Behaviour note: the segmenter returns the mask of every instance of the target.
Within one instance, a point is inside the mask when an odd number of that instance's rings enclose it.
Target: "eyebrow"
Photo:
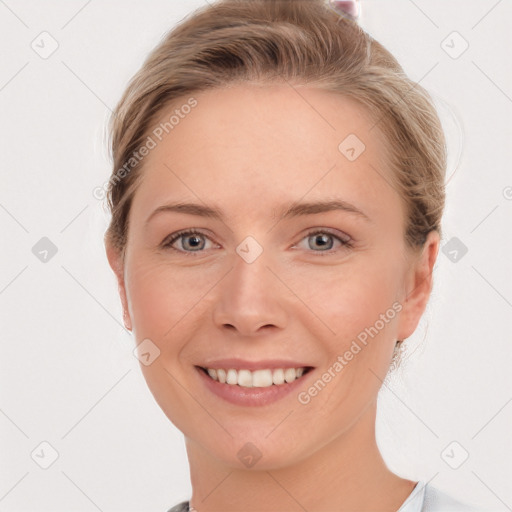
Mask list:
[[[353,214],[366,220],[371,222],[371,219],[361,210],[351,203],[339,199],[335,200],[329,200],[312,202],[294,203],[285,206],[281,211],[281,217],[285,219],[333,211],[342,211]],[[177,202],[160,206],[152,212],[146,221],[146,226],[152,218],[158,214],[164,212],[175,212],[215,219],[224,222],[224,216],[221,210],[215,207],[194,203]]]

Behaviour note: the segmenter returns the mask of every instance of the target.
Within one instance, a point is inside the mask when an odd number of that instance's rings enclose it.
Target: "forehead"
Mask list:
[[[385,138],[366,109],[353,99],[334,93],[314,88],[285,85],[262,86],[245,84],[193,94],[198,105],[175,118],[171,129],[167,126],[168,131],[144,160],[142,181],[134,201],[155,204],[172,198],[207,199],[215,192],[216,203],[228,202],[247,208],[255,206],[254,199],[297,199],[307,194],[309,200],[337,192],[342,196],[347,194],[354,200],[365,199],[371,209],[375,199],[396,194],[390,185]],[[182,103],[186,104],[190,98],[186,97],[162,112],[155,126],[164,126]]]

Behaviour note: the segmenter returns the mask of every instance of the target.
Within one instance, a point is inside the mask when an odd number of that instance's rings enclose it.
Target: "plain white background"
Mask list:
[[[164,511],[190,496],[188,465],[181,433],[164,416],[147,388],[133,353],[134,339],[124,330],[116,283],[104,255],[103,234],[109,219],[103,204],[91,192],[109,179],[110,169],[104,137],[105,123],[128,81],[163,34],[205,0],[54,1],[2,0],[0,4],[0,61],[1,155],[0,222],[2,250],[0,254],[0,511]],[[435,285],[430,305],[415,335],[408,340],[406,359],[381,390],[377,427],[379,445],[390,467],[404,477],[427,481],[461,499],[499,511],[512,510],[512,413],[511,338],[512,300],[511,236],[512,200],[511,150],[512,76],[510,65],[512,6],[508,0],[363,0],[361,25],[395,54],[410,77],[425,86],[434,96],[448,134],[450,153],[443,245],[435,270]],[[37,257],[37,243],[46,236],[56,248],[45,263]]]

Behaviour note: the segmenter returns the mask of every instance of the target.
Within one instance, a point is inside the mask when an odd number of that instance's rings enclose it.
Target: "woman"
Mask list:
[[[134,332],[143,374],[156,401],[173,424],[184,433],[193,492],[190,501],[179,504],[172,511],[423,511],[472,510],[430,486],[401,477],[389,471],[377,447],[375,432],[377,394],[402,341],[414,332],[427,304],[432,285],[432,271],[438,253],[444,200],[445,142],[439,119],[427,93],[408,79],[394,57],[356,24],[353,10],[345,16],[323,1],[226,0],[205,7],[178,25],[150,55],[117,106],[111,128],[114,165],[108,196],[112,219],[105,238],[108,260],[118,279],[126,327]]]

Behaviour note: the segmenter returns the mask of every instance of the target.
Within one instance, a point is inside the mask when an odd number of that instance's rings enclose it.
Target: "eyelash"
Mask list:
[[[164,249],[169,249],[195,257],[196,253],[200,253],[205,251],[185,251],[172,247],[172,244],[180,238],[186,235],[199,235],[209,237],[204,233],[194,229],[190,229],[177,232],[163,242],[162,247]],[[349,249],[353,248],[353,243],[351,239],[345,240],[331,232],[329,229],[313,229],[304,236],[301,241],[305,238],[307,238],[317,234],[326,234],[331,236],[339,241],[343,247]],[[334,249],[330,249],[327,251],[310,251],[321,256],[334,254],[338,250]]]

